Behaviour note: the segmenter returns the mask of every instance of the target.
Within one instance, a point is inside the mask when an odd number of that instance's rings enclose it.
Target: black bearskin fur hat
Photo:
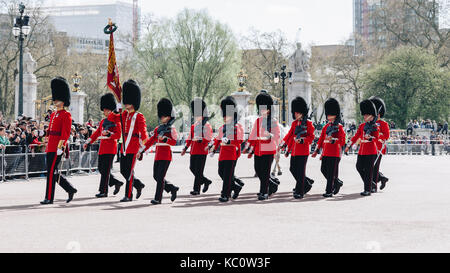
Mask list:
[[[200,116],[204,117],[208,117],[208,114],[206,102],[200,98],[195,98],[195,99],[191,101],[191,112],[194,117],[198,117]]]
[[[141,92],[140,88],[137,83],[133,80],[130,79],[123,84],[123,104],[129,104],[134,106],[134,110],[138,111],[140,107],[141,101]]]
[[[158,102],[157,107],[158,117],[160,118],[164,116],[174,117],[173,113],[172,115],[173,106],[172,102],[168,99],[167,98],[163,98]]]
[[[69,106],[70,106],[71,99],[70,88],[68,83],[66,79],[62,77],[56,77],[51,81],[52,99],[53,101],[58,100],[64,102],[64,106],[68,107]]]
[[[360,103],[360,107],[361,115],[367,115],[365,114],[372,115],[375,117],[377,117],[377,112],[375,104],[370,100],[365,100]]]
[[[100,104],[101,111],[104,111],[102,110],[106,109],[113,111],[116,110],[116,103],[114,95],[111,93],[107,93],[101,97]]]
[[[386,106],[384,101],[380,98],[375,96],[372,96],[372,97],[368,99],[371,100],[374,104],[378,113],[379,115],[380,113],[380,117],[383,118],[385,114],[386,110]]]
[[[237,118],[237,104],[235,99],[231,96],[228,96],[222,100],[220,106],[222,111],[223,117],[227,116],[227,114],[230,115],[234,113],[234,116],[236,120]],[[231,113],[227,113],[227,109],[228,111],[232,111]]]
[[[330,98],[325,102],[324,106],[325,110],[325,115],[327,116],[332,115],[336,115],[338,119],[339,117],[340,119],[341,112],[339,103],[336,99],[332,98]]]
[[[295,112],[300,113],[304,116],[307,116],[309,111],[309,110],[308,106],[306,102],[302,97],[298,96],[296,98],[295,97],[291,103],[291,110],[294,121],[295,119]]]
[[[272,110],[273,103],[274,103],[272,98],[268,93],[266,90],[261,90],[261,91],[256,97],[256,102],[258,113],[260,110],[260,106],[266,107],[266,109],[271,110]]]

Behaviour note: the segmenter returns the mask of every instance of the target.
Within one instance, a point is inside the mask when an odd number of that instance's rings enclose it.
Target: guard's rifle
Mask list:
[[[158,137],[162,137],[166,134],[171,132],[172,126],[174,123],[176,119],[174,118],[172,118],[169,122],[164,124],[160,124],[157,130]]]
[[[307,134],[307,121],[313,117],[315,110],[311,112],[312,113],[308,116],[304,116],[302,120],[300,125],[296,127],[294,133],[296,137],[295,138],[296,140],[300,140],[300,144],[303,144],[305,140],[300,137],[306,134]],[[285,150],[288,146],[285,142],[281,147],[281,150]],[[292,151],[291,150],[287,150],[289,151],[286,151],[285,156],[288,157]]]

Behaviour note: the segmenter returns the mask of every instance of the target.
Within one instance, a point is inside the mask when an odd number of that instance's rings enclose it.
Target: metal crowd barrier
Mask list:
[[[386,144],[387,154],[392,155],[450,155],[450,147],[449,143],[443,144],[432,144],[427,143],[423,144]],[[358,154],[359,150],[359,146],[358,148],[349,150],[349,154]]]
[[[12,177],[21,176],[25,177],[25,179],[29,179],[30,176],[46,174],[47,170],[46,154],[44,151],[43,146],[35,145],[30,145],[25,148],[25,153],[7,153],[9,148],[15,149],[19,149],[18,146],[6,146],[6,148],[0,150],[0,182]],[[99,144],[91,144],[86,151],[83,151],[83,143],[74,143],[69,145],[69,158],[66,158],[62,166],[62,171],[69,175],[75,172],[83,172],[81,171],[94,172],[98,170],[98,154]],[[36,152],[36,148],[41,151]]]

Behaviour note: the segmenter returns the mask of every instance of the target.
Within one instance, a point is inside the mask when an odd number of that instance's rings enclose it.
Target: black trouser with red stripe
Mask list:
[[[129,154],[123,155],[122,153],[120,160],[120,171],[123,176],[126,180],[125,198],[126,197],[131,198],[133,197],[132,192],[132,188],[135,187],[136,189],[140,189],[144,187],[145,186],[140,180],[135,177],[134,176],[134,168],[136,161],[136,154]]]
[[[374,171],[374,165],[377,155],[358,155],[356,166],[358,172],[363,180],[364,184],[364,191],[367,192],[371,192],[372,188],[372,183]]]
[[[254,168],[257,175],[260,181],[260,191],[258,191],[262,194],[268,194],[269,188],[270,178],[271,166],[273,162],[274,158],[274,155],[264,155],[260,156],[255,156],[254,161]]]
[[[199,192],[200,192],[200,187],[207,182],[211,182],[211,180],[210,180],[204,176],[204,170],[206,162],[207,156],[208,155],[191,155],[190,160],[190,169],[193,174],[195,177],[193,190]]]
[[[306,166],[308,158],[307,154],[306,156],[291,156],[290,165],[290,171],[294,177],[296,181],[295,194],[297,194],[304,195],[305,191],[305,180]]]
[[[219,161],[219,167],[218,172],[220,177],[222,178],[223,184],[221,195],[224,197],[228,197],[228,199],[231,195],[231,191],[237,189],[237,185],[235,183],[235,178],[234,174],[236,165],[236,161],[234,160],[225,160],[223,161]]]
[[[386,180],[387,178],[379,171],[382,157],[382,155],[380,155],[377,162],[376,163],[374,169],[374,175],[373,180],[376,184],[377,183],[384,179]]]
[[[162,201],[162,197],[164,189],[167,193],[169,193],[177,187],[175,186],[165,179],[166,174],[171,162],[172,161],[166,160],[156,160],[154,161],[153,172],[153,176],[157,183],[156,191],[155,196],[155,200],[160,201]]]
[[[56,152],[48,152],[46,156],[47,156],[47,177],[46,194],[45,199],[52,201],[54,200],[54,196],[56,183],[58,183],[58,178],[59,180],[59,185],[68,193],[75,193],[76,190],[61,174],[60,178],[59,175],[58,169],[61,161],[62,155],[58,156]]]
[[[330,157],[324,156],[322,159],[321,167],[321,171],[324,176],[327,180],[326,190],[326,194],[332,194],[337,177],[338,179],[338,174],[340,159],[340,157]]]
[[[116,185],[117,184],[121,184],[121,182],[114,177],[111,173],[111,171],[115,154],[102,154],[104,155],[99,155],[98,160],[98,168],[101,175],[100,185],[99,188],[99,192],[103,194],[108,194],[108,186],[112,187]]]

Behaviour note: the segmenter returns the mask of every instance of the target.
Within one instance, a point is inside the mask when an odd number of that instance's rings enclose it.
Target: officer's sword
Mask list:
[[[60,179],[62,174],[62,170],[63,164],[65,160],[65,150],[64,148],[62,155],[59,168],[58,169],[58,178],[57,183],[60,184]]]
[[[386,142],[384,142],[380,150],[380,151],[377,152],[377,157],[374,163],[374,167],[377,163],[377,162],[381,156],[383,152],[382,152],[384,149],[386,145]]]

